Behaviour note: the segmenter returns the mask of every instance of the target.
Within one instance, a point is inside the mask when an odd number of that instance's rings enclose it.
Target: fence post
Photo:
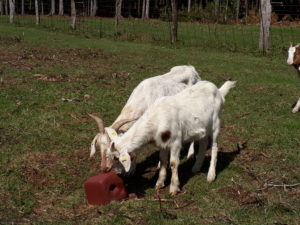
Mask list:
[[[121,15],[121,8],[122,0],[116,0],[115,7],[115,34],[116,36],[119,35],[119,22]]]
[[[178,26],[177,9],[177,0],[171,0],[172,21],[171,26],[171,42],[173,43],[177,42],[177,34]]]
[[[75,29],[76,27],[76,9],[75,0],[71,0],[71,23],[70,25],[72,29]]]
[[[9,0],[9,23],[12,24],[13,22],[15,11],[15,0]]]
[[[268,44],[269,32],[271,21],[271,7],[270,0],[261,0],[261,11],[260,32],[259,49],[266,53],[268,49]]]
[[[3,15],[3,2],[4,1],[0,0],[0,15]]]
[[[214,0],[214,5],[215,3],[214,8],[214,12],[215,20],[218,24],[219,18],[219,14],[220,0]]]
[[[39,25],[40,21],[39,11],[39,7],[38,0],[35,0],[35,7],[36,21],[36,25]]]
[[[24,0],[22,0],[21,3],[21,15],[24,15]]]
[[[236,5],[237,3],[236,8],[236,23],[238,23],[239,19],[240,5],[240,0],[237,0],[237,1]]]

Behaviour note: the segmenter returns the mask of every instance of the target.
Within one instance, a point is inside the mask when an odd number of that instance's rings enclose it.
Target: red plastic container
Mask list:
[[[94,205],[105,205],[111,202],[112,201],[119,201],[125,199],[127,196],[127,192],[123,181],[116,173],[112,172],[107,172],[109,173],[101,173],[95,176],[91,177],[85,181],[84,186],[85,191],[87,200],[89,204]]]

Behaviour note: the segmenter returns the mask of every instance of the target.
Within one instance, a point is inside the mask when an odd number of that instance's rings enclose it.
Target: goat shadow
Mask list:
[[[124,177],[128,193],[134,193],[139,197],[143,197],[148,189],[155,187],[156,182],[158,178],[158,172],[157,167],[159,159],[159,151],[155,151],[155,152],[148,156],[141,162],[137,164],[136,169],[135,175],[131,177]],[[241,151],[246,148],[246,143],[244,143],[241,148],[238,144],[235,150],[230,152],[218,152],[218,160],[216,170],[217,175],[229,166],[229,165]],[[194,156],[190,159],[185,161],[179,165],[178,172],[180,183],[180,189],[194,176],[200,175],[199,173],[193,174],[192,170],[195,160]],[[211,156],[206,156],[202,166],[200,172],[201,173],[207,174],[210,163]],[[189,145],[186,145],[181,152],[181,159],[187,157],[187,153]],[[167,189],[170,183],[171,172],[168,168],[168,174],[165,183]]]

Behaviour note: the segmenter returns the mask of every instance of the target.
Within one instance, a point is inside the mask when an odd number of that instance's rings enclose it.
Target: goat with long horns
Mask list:
[[[122,165],[118,168],[112,168],[113,165],[116,165],[115,160],[107,154],[107,152],[111,145],[111,141],[106,128],[111,128],[115,131],[113,135],[121,135],[129,129],[134,124],[135,120],[139,119],[150,106],[159,98],[166,96],[172,96],[193,85],[201,80],[197,72],[193,66],[174,66],[168,73],[143,80],[133,91],[117,119],[115,121],[111,126],[105,128],[104,124],[102,119],[94,115],[89,114],[96,122],[98,124],[99,132],[94,138],[91,144],[91,151],[90,156],[95,155],[96,147],[101,149],[101,170],[106,171],[113,170],[118,173],[122,173]]]

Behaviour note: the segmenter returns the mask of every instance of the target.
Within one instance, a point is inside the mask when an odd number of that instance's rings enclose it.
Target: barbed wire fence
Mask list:
[[[24,6],[21,5],[19,0],[15,5],[15,12],[13,20],[13,24],[19,26],[31,26],[43,28],[59,32],[63,32],[81,35],[88,37],[107,38],[130,41],[154,42],[157,44],[170,44],[171,11],[169,1],[165,0],[156,0],[155,3],[149,4],[149,12],[147,18],[145,18],[145,10],[141,4],[143,0],[130,0],[125,4],[123,3],[119,20],[118,32],[116,34],[115,25],[115,1],[103,0],[98,2],[96,12],[93,12],[93,5],[96,0],[75,0],[76,14],[76,24],[73,30],[71,27],[71,1],[64,1],[64,13],[59,15],[58,0],[55,3],[54,13],[51,7],[50,1],[24,0]],[[178,40],[177,45],[216,48],[222,48],[234,51],[258,51],[259,41],[260,10],[259,5],[255,5],[249,6],[249,0],[244,0],[236,1],[240,4],[229,7],[232,1],[228,0],[219,0],[217,8],[215,2],[199,1],[203,4],[196,4],[198,1],[192,1],[194,3],[188,10],[184,4],[178,4]],[[269,41],[269,47],[270,51],[285,51],[290,42],[296,43],[300,41],[300,4],[289,4],[284,1],[272,1],[272,17]],[[8,2],[14,0],[0,0],[0,23],[9,23],[9,6]],[[39,12],[39,25],[36,24],[35,9],[35,1],[38,2]],[[158,5],[163,2],[165,5]]]

